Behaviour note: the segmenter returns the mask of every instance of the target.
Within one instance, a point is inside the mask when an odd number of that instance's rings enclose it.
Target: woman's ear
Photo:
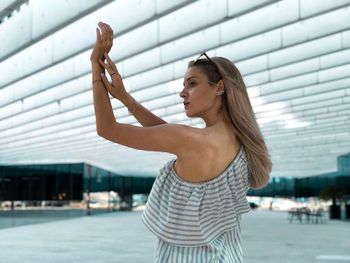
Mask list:
[[[218,88],[218,95],[222,95],[225,91],[224,83],[222,79],[220,80],[219,80],[217,84]]]

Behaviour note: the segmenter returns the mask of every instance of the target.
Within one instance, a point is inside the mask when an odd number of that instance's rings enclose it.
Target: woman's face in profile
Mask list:
[[[184,105],[187,117],[198,117],[204,114],[208,109],[212,108],[215,102],[216,95],[216,91],[215,87],[211,86],[208,81],[208,78],[199,67],[195,66],[188,68],[184,76],[184,83],[183,81],[184,89],[180,92],[180,96],[183,100],[183,102],[188,102],[188,104]]]

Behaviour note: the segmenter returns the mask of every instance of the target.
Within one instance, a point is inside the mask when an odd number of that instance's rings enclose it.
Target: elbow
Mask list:
[[[98,135],[99,136],[105,138],[106,140],[108,135],[108,138],[111,134],[111,130],[112,131],[114,127],[114,122],[113,124],[107,125],[96,125],[96,131]]]
[[[96,132],[98,136],[104,138],[105,137],[105,133],[104,130],[98,127],[96,127]]]

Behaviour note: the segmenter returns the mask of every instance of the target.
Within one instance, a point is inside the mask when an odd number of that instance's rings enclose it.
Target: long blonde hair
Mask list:
[[[212,83],[218,83],[221,79],[224,83],[225,91],[222,96],[222,104],[220,110],[224,114],[225,118],[231,120],[235,129],[238,140],[242,143],[246,153],[250,175],[250,186],[255,189],[263,188],[268,183],[270,173],[272,168],[272,164],[268,150],[258,124],[252,107],[250,102],[246,87],[241,74],[234,64],[228,59],[221,57],[213,57],[209,59],[199,59],[189,62],[188,67],[198,66]]]

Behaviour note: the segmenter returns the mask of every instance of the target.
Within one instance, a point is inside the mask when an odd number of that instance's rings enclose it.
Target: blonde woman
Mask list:
[[[242,214],[251,211],[245,196],[249,188],[261,188],[267,184],[272,166],[267,148],[255,117],[242,76],[238,70],[228,59],[220,57],[208,57],[205,52],[195,60],[190,62],[184,75],[183,88],[179,95],[183,98],[185,112],[188,117],[198,117],[203,119],[207,127],[201,129],[179,124],[169,124],[149,111],[131,97],[126,91],[116,66],[107,54],[113,45],[113,31],[106,23],[99,23],[101,34],[98,28],[95,46],[91,55],[93,94],[97,132],[99,136],[119,144],[139,150],[166,152],[174,154],[177,158],[169,161],[162,167],[154,183],[142,216],[143,223],[158,237],[158,245],[155,256],[155,262],[202,262],[243,262],[242,257],[240,222]],[[136,126],[120,123],[115,118],[107,92],[124,103],[129,110],[144,127]],[[104,74],[105,70],[111,75],[112,83],[110,83]]]

